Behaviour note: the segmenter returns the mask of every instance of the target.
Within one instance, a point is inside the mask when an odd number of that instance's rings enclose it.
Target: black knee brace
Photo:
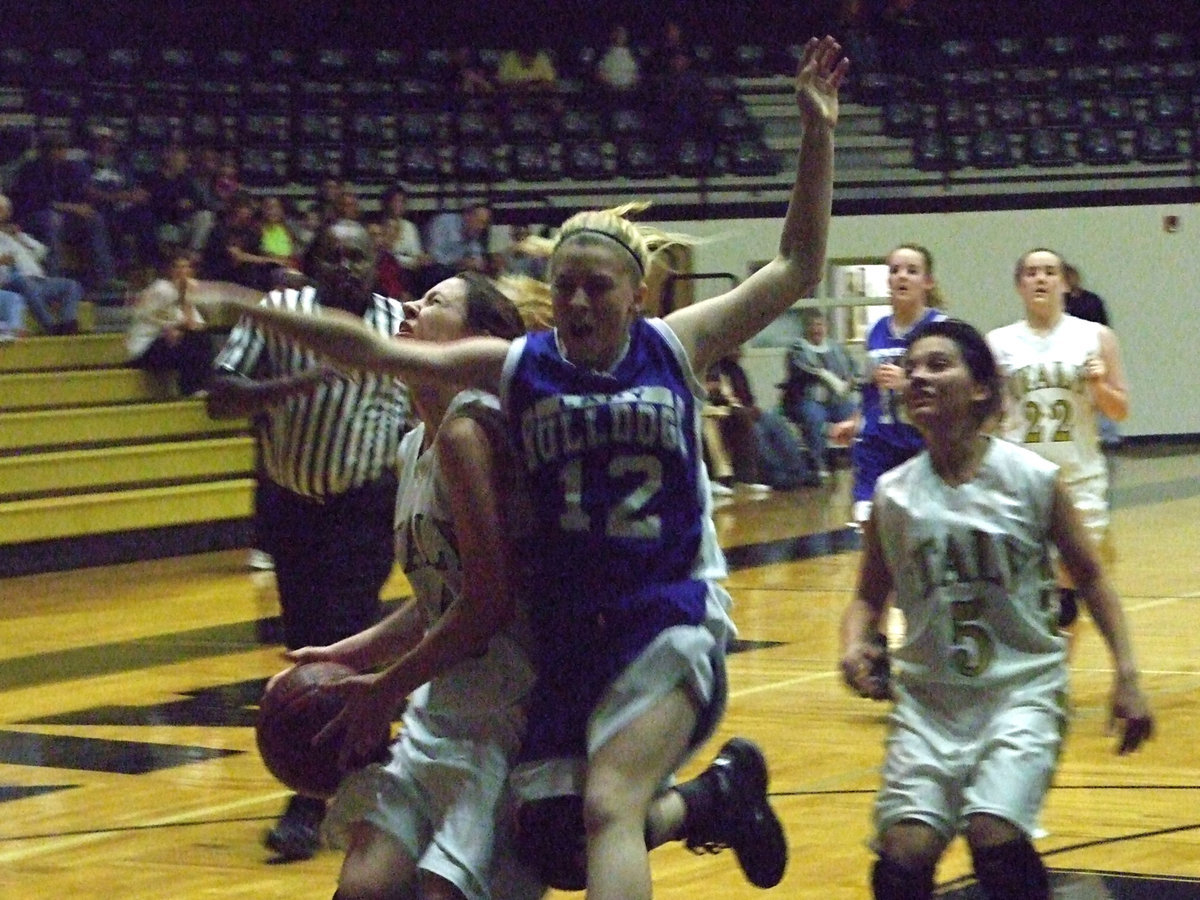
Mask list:
[[[934,877],[934,867],[913,869],[903,866],[881,855],[874,864],[872,872],[872,889],[875,900],[928,900],[933,897]]]
[[[534,871],[542,882],[559,890],[578,891],[586,888],[586,835],[584,826],[582,798],[575,794],[532,801],[522,804],[517,814],[516,841],[516,854],[519,860]]]
[[[1050,900],[1051,896],[1048,874],[1038,853],[1028,839],[1022,838],[990,847],[971,849],[975,873],[989,900]]]

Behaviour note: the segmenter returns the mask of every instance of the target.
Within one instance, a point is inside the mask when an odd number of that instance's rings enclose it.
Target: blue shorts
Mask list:
[[[872,501],[876,482],[882,474],[903,463],[919,453],[922,448],[901,447],[876,440],[860,440],[852,444],[851,455],[854,476],[853,491],[853,501]]]

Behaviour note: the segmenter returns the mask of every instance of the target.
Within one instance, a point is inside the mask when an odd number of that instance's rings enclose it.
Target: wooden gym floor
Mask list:
[[[330,898],[341,857],[327,850],[308,862],[275,865],[259,842],[286,795],[262,768],[252,741],[253,708],[265,678],[280,668],[273,576],[248,571],[241,551],[0,580],[0,898],[51,897],[200,900],[204,898]],[[1104,726],[1110,668],[1099,637],[1084,623],[1072,665],[1074,720],[1055,787],[1043,815],[1049,835],[1038,842],[1062,898],[1200,898],[1200,449],[1193,445],[1124,451],[1116,460],[1113,579],[1124,598],[1160,735],[1135,757],[1118,758]],[[718,736],[685,775],[704,763],[724,738],[741,733],[762,743],[771,765],[773,802],[785,824],[791,848],[790,868],[776,894],[797,900],[867,898],[869,817],[887,709],[849,695],[836,676],[836,623],[853,585],[858,553],[845,525],[848,472],[821,489],[759,497],[740,493],[717,509],[718,528],[728,553],[741,643],[731,662],[731,707]],[[675,845],[652,856],[657,898],[754,897],[730,853],[698,858]],[[941,866],[938,880],[947,897],[972,897],[967,856],[956,843]],[[384,595],[395,600],[408,589],[397,575]]]

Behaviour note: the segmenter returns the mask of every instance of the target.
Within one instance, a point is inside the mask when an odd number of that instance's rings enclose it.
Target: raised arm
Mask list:
[[[687,350],[695,371],[700,371],[759,332],[797,300],[812,293],[822,280],[832,198],[833,132],[838,116],[838,91],[848,69],[848,61],[841,57],[841,46],[830,36],[820,40],[812,39],[805,46],[795,81],[796,101],[800,113],[801,137],[796,178],[791,194],[776,258],[730,292],[672,313],[667,320]]]
[[[1115,670],[1110,706],[1110,725],[1120,722],[1122,727],[1117,751],[1122,754],[1133,751],[1153,733],[1153,721],[1148,702],[1138,685],[1139,673],[1124,613],[1117,595],[1104,573],[1093,544],[1084,527],[1064,486],[1058,482],[1055,490],[1051,518],[1051,537],[1061,556],[1062,562],[1108,647]]]
[[[232,307],[251,320],[310,349],[341,367],[395,376],[407,380],[442,380],[496,392],[509,342],[498,338],[480,337],[445,343],[385,338],[351,313],[325,307],[314,315],[271,306],[248,303],[241,299],[225,298],[219,306]]]

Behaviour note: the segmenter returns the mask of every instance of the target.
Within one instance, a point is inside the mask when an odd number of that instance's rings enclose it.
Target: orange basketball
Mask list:
[[[353,669],[333,662],[314,662],[299,665],[287,671],[272,683],[261,699],[256,725],[257,746],[266,767],[278,780],[299,794],[320,798],[331,798],[345,774],[338,762],[340,743],[336,736],[314,747],[312,740],[345,706],[340,696],[318,690],[319,686],[357,674]],[[372,757],[379,760],[385,759],[389,736],[386,732],[380,736],[379,752]]]

